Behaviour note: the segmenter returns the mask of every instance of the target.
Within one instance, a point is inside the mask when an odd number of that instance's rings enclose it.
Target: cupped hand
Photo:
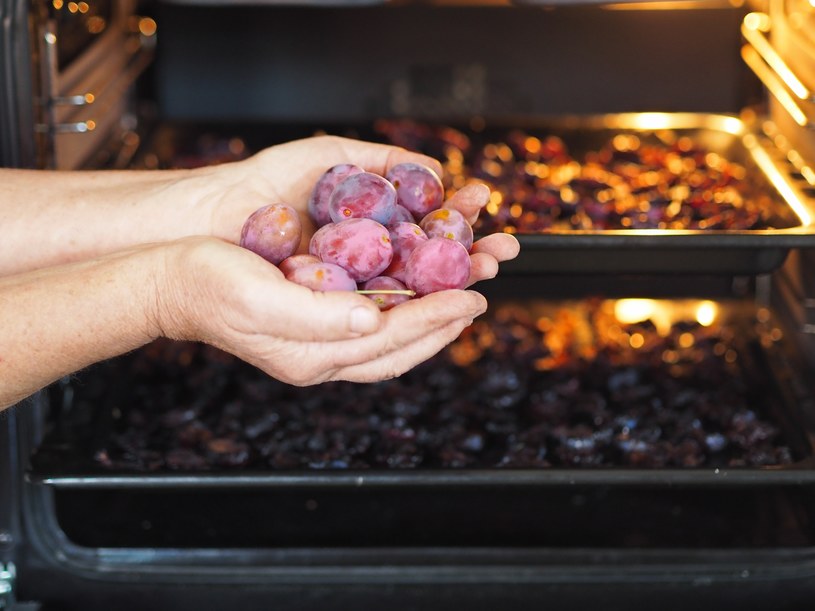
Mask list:
[[[479,293],[461,290],[445,291],[410,301],[387,312],[380,312],[370,299],[352,292],[315,292],[287,281],[277,268],[249,251],[215,238],[192,238],[174,242],[168,255],[158,319],[165,336],[203,341],[229,352],[283,381],[294,385],[308,385],[330,380],[370,382],[398,376],[438,352],[486,309],[486,301]]]
[[[271,203],[285,203],[297,209],[302,218],[306,243],[315,228],[307,213],[307,201],[319,177],[332,166],[343,163],[355,164],[370,172],[384,176],[390,168],[399,163],[412,162],[428,165],[441,176],[441,164],[432,158],[397,147],[332,136],[317,136],[270,147],[243,161],[216,167],[222,177],[216,184],[212,234],[237,244],[243,222],[254,210]]]
[[[368,171],[384,176],[390,168],[399,163],[412,162],[428,166],[441,176],[441,164],[433,158],[393,146],[331,136],[321,136],[291,142],[268,148],[246,160],[216,168],[221,178],[213,183],[219,188],[214,195],[211,234],[234,243],[239,243],[241,227],[248,216],[257,209],[271,203],[284,202],[298,210],[304,230],[300,251],[306,251],[310,237],[315,229],[307,213],[307,201],[318,179],[328,168],[341,163],[352,163]],[[472,247],[470,285],[478,281],[494,277],[497,273],[499,263],[516,257],[519,251],[518,241],[510,234],[494,234],[478,240]],[[473,225],[482,207],[489,201],[490,191],[484,184],[470,184],[459,191],[443,205],[458,209]]]

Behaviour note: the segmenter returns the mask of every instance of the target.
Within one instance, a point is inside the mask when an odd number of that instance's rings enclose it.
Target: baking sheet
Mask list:
[[[506,304],[434,360],[393,382],[370,385],[334,383],[311,389],[287,388],[227,355],[205,347],[182,344],[154,345],[76,376],[51,389],[55,424],[32,460],[31,480],[61,487],[100,488],[257,487],[524,486],[542,484],[784,484],[814,481],[810,390],[777,325],[766,310],[738,303],[626,301],[627,305],[654,307],[643,322],[616,324],[606,313],[587,326],[587,316],[611,304]],[[239,460],[210,447],[213,436],[244,443],[251,455]],[[713,308],[719,321],[713,330],[685,321],[689,315],[704,318],[702,307]],[[337,463],[328,448],[341,435],[346,454],[362,459]],[[177,448],[192,448],[207,460],[184,464],[190,454],[170,456]],[[206,438],[190,438],[201,433],[200,423],[213,433]],[[602,328],[603,338],[589,337]]]

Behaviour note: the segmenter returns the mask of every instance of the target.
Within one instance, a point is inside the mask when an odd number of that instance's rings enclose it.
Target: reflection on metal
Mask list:
[[[702,128],[726,133],[738,136],[743,134],[745,130],[744,124],[739,118],[725,115],[701,115],[693,113],[676,113],[644,112],[642,113],[624,113],[609,115],[603,120],[603,126],[610,129],[664,130],[693,129]]]
[[[15,604],[14,591],[16,576],[15,564],[11,563],[0,563],[0,610],[6,609],[10,610],[14,608]]]
[[[744,61],[759,78],[765,86],[797,124],[803,127],[812,127],[808,117],[786,89],[782,81],[777,77],[775,72],[764,62],[758,52],[751,45],[744,45],[741,53]]]
[[[743,0],[735,0],[712,2],[708,0],[666,0],[664,1],[650,1],[640,2],[634,1],[609,4],[603,7],[608,10],[621,11],[627,10],[631,11],[635,10],[640,11],[666,11],[712,9],[717,9],[737,7],[743,6]]]
[[[36,125],[37,132],[42,133],[62,134],[73,133],[84,133],[92,131],[96,128],[96,122],[92,120],[85,121],[82,121],[70,123],[60,123],[52,125],[40,124]]]
[[[749,134],[744,137],[743,142],[758,166],[759,166],[773,185],[784,198],[796,214],[804,224],[809,225],[812,221],[812,216],[806,205],[779,170],[767,152],[758,143],[754,135]]]
[[[776,74],[796,97],[803,101],[814,101],[812,93],[793,72],[780,56],[763,33],[769,31],[770,25],[769,17],[762,13],[750,13],[745,17],[741,29],[742,34],[766,63],[774,70]]]

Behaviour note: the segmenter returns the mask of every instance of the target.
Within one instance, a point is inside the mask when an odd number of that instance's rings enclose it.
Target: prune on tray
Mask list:
[[[96,463],[107,470],[149,471],[348,469],[625,467],[652,468],[783,465],[793,461],[793,454],[778,425],[768,419],[776,399],[765,375],[751,369],[745,330],[721,322],[705,326],[695,321],[674,322],[668,329],[649,320],[625,324],[616,319],[612,302],[588,302],[536,312],[525,304],[505,304],[474,324],[440,354],[399,378],[374,384],[328,383],[303,389],[282,384],[237,359],[208,346],[161,341],[107,363],[130,387],[116,401],[117,418],[108,438],[93,449]],[[80,376],[75,399],[82,402],[85,389],[95,389],[91,370]]]
[[[519,233],[579,230],[654,229],[707,230],[749,230],[770,228],[773,224],[768,196],[753,187],[745,167],[707,149],[691,138],[669,130],[651,136],[622,131],[609,136],[605,143],[580,154],[572,154],[567,143],[555,135],[537,135],[517,129],[493,130],[487,135],[450,137],[456,130],[408,121],[380,121],[376,128],[389,142],[437,156],[444,164],[447,196],[473,179],[486,183],[493,191],[491,200],[474,229],[482,234],[504,231]]]

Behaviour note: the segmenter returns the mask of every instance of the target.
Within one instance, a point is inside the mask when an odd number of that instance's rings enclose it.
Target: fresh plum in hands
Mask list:
[[[300,254],[298,255],[293,255],[281,261],[278,267],[287,279],[295,269],[311,264],[321,262],[319,258],[310,254]]]
[[[395,207],[395,211],[393,216],[387,226],[390,227],[400,222],[416,223],[412,213],[403,206],[397,203]]]
[[[375,221],[367,218],[354,218],[338,223],[326,225],[326,230],[319,242],[319,251],[315,253],[322,261],[338,265],[347,271],[355,281],[363,282],[381,274],[390,264],[393,254],[389,233],[387,228]]]
[[[250,215],[245,222],[242,228],[240,243],[241,246],[254,252],[270,262],[276,265],[286,258],[294,254],[300,242],[302,231],[301,223],[297,212],[291,207],[285,204],[277,203],[262,207]]]
[[[368,291],[406,291],[407,287],[401,282],[394,278],[386,276],[378,276],[367,281],[362,285],[362,289]],[[406,293],[375,293],[365,295],[376,303],[380,310],[388,310],[410,299],[410,295]]]
[[[423,218],[419,224],[429,238],[438,237],[448,238],[460,242],[469,251],[472,246],[474,237],[472,228],[463,215],[459,211],[454,209],[442,208],[429,213]]]
[[[405,272],[406,280],[405,284],[420,296],[439,291],[450,289],[462,289],[466,287],[470,272],[471,263],[468,251],[460,242],[442,237],[434,237],[418,245],[413,251],[408,259]]]
[[[350,175],[357,174],[365,171],[361,168],[353,164],[340,164],[332,167],[323,174],[317,182],[311,194],[307,204],[307,208],[309,215],[318,228],[332,221],[331,220],[328,207],[330,198],[337,184]]]
[[[405,283],[405,271],[407,260],[415,248],[421,243],[427,240],[428,238],[424,231],[417,225],[411,222],[401,222],[388,227],[393,253],[393,257],[390,264],[385,270],[384,275],[389,276]]]
[[[438,176],[428,167],[414,163],[400,163],[391,168],[385,176],[395,186],[398,196],[397,202],[410,211],[416,220],[423,218],[427,213],[442,206],[444,194],[444,187]]]
[[[355,291],[357,287],[356,283],[346,271],[340,267],[330,263],[313,263],[297,268],[288,276],[288,280],[316,291]]]
[[[373,173],[363,172],[348,176],[336,185],[330,197],[328,207],[331,220],[336,223],[355,218],[364,218],[371,219],[383,225],[387,225],[391,220],[395,212],[397,197],[396,191],[392,184],[382,177]]]

